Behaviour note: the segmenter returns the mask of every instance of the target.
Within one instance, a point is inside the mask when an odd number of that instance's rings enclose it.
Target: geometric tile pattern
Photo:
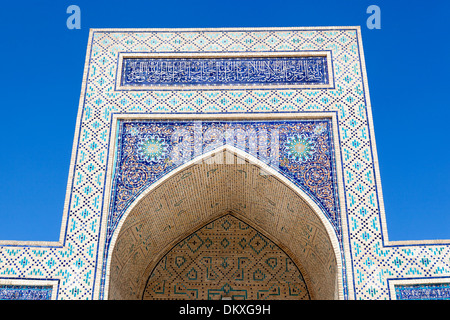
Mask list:
[[[168,254],[164,256],[149,277],[143,297],[144,300],[149,299],[219,300],[225,297],[237,300],[269,300],[281,299],[310,300],[306,285],[300,272],[292,260],[277,246],[267,238],[246,224],[230,215],[226,215],[210,223],[181,241]]]
[[[346,257],[343,273],[346,272],[341,299],[391,299],[396,296],[389,286],[389,281],[405,279],[409,281],[427,278],[431,284],[450,277],[450,241],[416,241],[392,242],[388,240],[372,118],[360,29],[356,27],[320,27],[316,28],[295,28],[140,30],[92,30],[89,39],[70,170],[60,242],[0,242],[0,281],[18,280],[31,282],[59,280],[56,299],[104,299],[100,295],[100,283],[110,275],[97,267],[103,264],[112,172],[112,152],[116,145],[114,116],[124,115],[195,116],[200,118],[205,115],[277,115],[281,118],[293,115],[309,117],[315,114],[326,115],[335,118],[334,130],[339,149],[335,156],[338,179],[340,214],[343,237],[338,239]],[[120,71],[117,64],[123,55],[142,53],[180,55],[219,55],[237,57],[241,54],[258,53],[287,55],[300,52],[322,52],[330,57],[330,87],[302,88],[286,85],[282,88],[243,85],[224,88],[160,90],[156,88],[125,90],[116,86]]]

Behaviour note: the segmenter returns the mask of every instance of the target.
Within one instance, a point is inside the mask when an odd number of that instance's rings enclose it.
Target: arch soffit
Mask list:
[[[302,276],[308,290],[308,295],[311,300],[311,293],[308,288],[311,286],[311,282],[307,275],[306,271],[301,263],[297,258],[296,255],[291,252],[289,248],[285,246],[266,231],[259,226],[256,225],[246,217],[238,213],[231,211],[227,211],[204,222],[194,229],[187,232],[172,243],[168,244],[157,256],[154,260],[154,262],[149,264],[145,272],[144,271],[145,276],[143,278],[147,279],[145,284],[139,290],[143,296],[151,275],[158,266],[158,265],[165,256],[170,255],[170,253],[178,244],[204,228],[210,224],[224,217],[230,216],[237,220],[242,222],[250,228],[261,234],[264,237],[278,247],[278,249],[293,261],[298,270]]]
[[[218,155],[232,155],[260,170],[275,178],[278,182],[284,185],[308,205],[323,227],[330,243],[335,257],[338,287],[342,288],[341,268],[342,270],[341,254],[338,240],[332,225],[320,207],[309,197],[307,193],[284,177],[284,176],[268,165],[247,153],[239,149],[228,145],[224,145],[214,150],[204,154],[182,165],[163,177],[143,191],[130,205],[122,217],[116,229],[112,238],[110,249],[108,256],[108,263],[107,270],[111,270],[112,258],[116,249],[117,241],[126,225],[126,221],[129,221],[132,214],[140,204],[160,187],[181,173],[198,165],[203,163],[214,164]],[[259,225],[250,219],[239,213],[238,211],[227,208],[220,210],[219,213],[192,226],[187,230],[178,234],[168,245],[166,244],[160,251],[145,268],[145,274],[150,273],[152,264],[156,264],[162,256],[168,252],[170,248],[183,238],[211,220],[216,219],[220,214],[232,213],[249,224],[263,234],[270,238],[287,252],[299,266],[302,272],[305,271],[293,252],[290,248],[290,244],[285,244],[275,236],[273,230],[269,231]],[[106,287],[108,289],[111,279],[107,279],[107,283]],[[309,282],[309,276],[307,271],[305,279]],[[338,290],[339,294],[343,290]]]

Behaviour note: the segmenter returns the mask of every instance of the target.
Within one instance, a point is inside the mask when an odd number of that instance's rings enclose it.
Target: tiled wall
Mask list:
[[[58,283],[52,290],[52,297],[58,299],[107,299],[111,251],[107,239],[114,188],[119,180],[115,180],[118,125],[120,117],[135,118],[201,120],[228,116],[246,120],[264,117],[278,120],[307,117],[330,118],[333,138],[337,214],[334,220],[341,228],[333,235],[343,264],[339,296],[345,299],[391,299],[410,297],[404,292],[424,292],[437,282],[441,288],[433,291],[433,297],[448,298],[448,290],[444,290],[450,281],[450,241],[419,241],[389,242],[387,234],[380,180],[360,29],[356,27],[322,27],[324,28],[165,30],[92,30],[89,39],[81,96],[60,241],[56,242],[0,242],[0,281],[2,297],[7,298],[20,289],[6,285],[19,280],[25,291],[45,281]],[[123,59],[132,56],[175,58],[201,57],[244,58],[250,56],[284,57],[301,53],[306,56],[326,56],[329,82],[292,84],[284,82],[275,86],[242,82],[237,85],[197,86],[153,87],[149,85],[127,89],[121,82]],[[333,217],[318,213],[321,219],[327,219],[333,225]],[[423,287],[405,287],[416,284]],[[289,173],[276,171],[284,176]]]

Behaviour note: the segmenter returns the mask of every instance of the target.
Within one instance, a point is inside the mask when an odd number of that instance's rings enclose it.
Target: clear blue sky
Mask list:
[[[0,128],[0,240],[30,240],[57,241],[59,237],[86,50],[89,28],[168,28],[338,26],[361,25],[374,121],[389,236],[390,240],[450,239],[450,163],[449,159],[450,73],[449,1],[392,1],[338,0],[252,1],[241,0],[215,1],[192,0],[186,1],[115,1],[47,0],[43,1],[15,1],[3,2],[0,9],[0,40],[1,52],[0,102],[2,117]],[[66,9],[71,3],[81,8],[81,30],[69,30],[66,26],[67,14]],[[366,8],[373,3],[381,8],[381,30],[368,30]]]

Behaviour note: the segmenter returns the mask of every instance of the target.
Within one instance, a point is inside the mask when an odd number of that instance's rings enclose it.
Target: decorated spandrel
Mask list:
[[[200,155],[226,145],[235,147],[257,158],[274,169],[281,172],[294,183],[300,186],[312,197],[317,200],[339,232],[341,227],[338,216],[335,169],[331,162],[334,157],[332,143],[331,122],[327,119],[315,120],[265,121],[142,121],[131,120],[121,122],[119,126],[119,142],[118,157],[113,196],[113,204],[109,218],[108,238],[112,236],[114,230],[124,211],[135,198],[146,188],[172,170],[194,158],[194,154]],[[195,136],[199,140],[200,146],[195,145]]]
[[[240,58],[190,58],[186,59],[174,58],[127,58],[123,60],[122,86],[189,86],[204,85],[209,86],[232,85],[280,85],[289,84],[294,85],[317,84],[328,84],[328,72],[327,59],[324,55],[315,57],[262,57]]]

